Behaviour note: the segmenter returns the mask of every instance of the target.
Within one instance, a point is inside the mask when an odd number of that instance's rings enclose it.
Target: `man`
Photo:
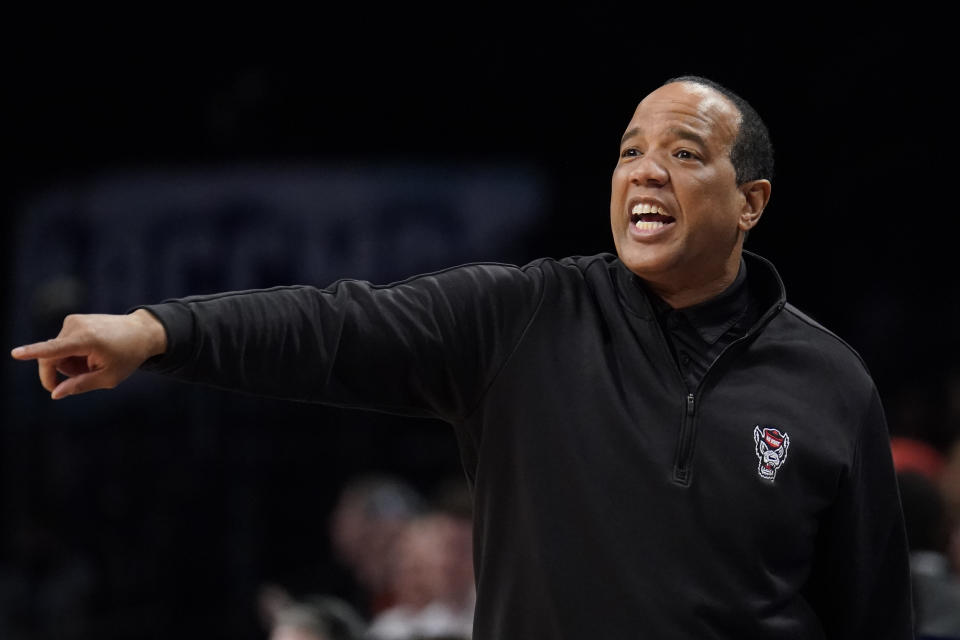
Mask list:
[[[182,379],[274,396],[440,418],[453,424],[474,498],[477,597],[474,636],[480,640],[510,638],[909,638],[911,622],[907,551],[883,413],[876,390],[861,360],[847,345],[788,304],[779,277],[770,262],[741,250],[745,236],[758,222],[769,200],[772,152],[763,122],[745,101],[707,79],[688,77],[669,81],[641,101],[624,135],[612,181],[611,224],[619,258],[609,255],[536,261],[522,268],[492,264],[462,266],[383,287],[345,280],[326,290],[298,287],[190,298],[138,310],[129,316],[69,316],[58,339],[14,350],[14,358],[39,359],[41,382],[55,398],[117,384],[140,366]]]

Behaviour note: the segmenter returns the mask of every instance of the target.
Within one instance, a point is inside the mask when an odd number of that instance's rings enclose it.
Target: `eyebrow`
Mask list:
[[[625,132],[621,139],[620,145],[622,146],[628,139],[637,135],[641,132],[640,127],[633,127]]]
[[[670,128],[667,133],[681,139],[689,140],[694,142],[705,148],[707,147],[706,141],[699,135],[689,130],[678,128]],[[621,146],[629,139],[642,133],[641,127],[633,127],[625,132],[620,142]]]
[[[678,138],[692,141],[705,148],[707,147],[706,141],[699,135],[689,130],[677,128],[672,128],[667,132]]]

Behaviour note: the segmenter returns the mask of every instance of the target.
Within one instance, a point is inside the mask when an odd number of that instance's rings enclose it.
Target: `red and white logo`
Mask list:
[[[754,430],[754,436],[756,447],[756,453],[759,460],[758,473],[761,478],[773,482],[777,472],[786,460],[790,439],[787,433],[774,428],[757,426]]]

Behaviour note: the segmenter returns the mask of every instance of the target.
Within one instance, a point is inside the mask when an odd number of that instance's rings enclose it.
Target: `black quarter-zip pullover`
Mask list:
[[[745,253],[751,297],[760,302],[755,323],[724,347],[691,391],[678,370],[644,286],[614,255],[538,260],[522,268],[496,264],[465,265],[383,287],[348,279],[325,289],[295,287],[194,297],[148,307],[167,328],[168,352],[144,367],[186,380],[265,395],[443,419],[453,425],[475,501],[476,640],[687,639],[907,639],[912,632],[906,544],[883,413],[875,387],[859,357],[842,341],[788,304],[778,275],[767,260]]]

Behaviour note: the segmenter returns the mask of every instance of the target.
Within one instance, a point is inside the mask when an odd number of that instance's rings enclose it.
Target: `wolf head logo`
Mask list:
[[[786,460],[790,441],[788,434],[774,428],[757,426],[754,430],[754,436],[756,447],[756,453],[759,460],[758,471],[761,478],[773,482],[777,472]]]

